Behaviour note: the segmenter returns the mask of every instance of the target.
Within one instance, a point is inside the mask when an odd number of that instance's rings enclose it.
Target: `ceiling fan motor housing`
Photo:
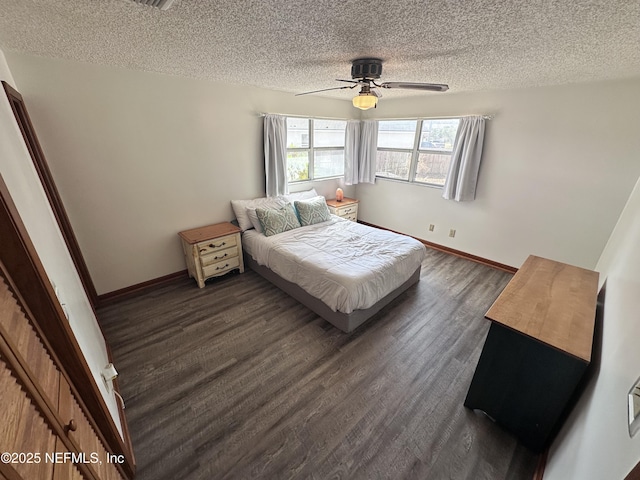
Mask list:
[[[353,61],[351,71],[351,75],[353,79],[376,79],[380,78],[382,71],[382,60],[374,58],[365,58],[363,59],[358,59]]]

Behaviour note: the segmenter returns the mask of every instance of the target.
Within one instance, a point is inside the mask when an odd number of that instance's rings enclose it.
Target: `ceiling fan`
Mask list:
[[[353,98],[353,103],[354,107],[365,110],[376,107],[378,99],[383,96],[378,89],[408,89],[440,92],[444,92],[448,90],[448,85],[443,84],[405,82],[387,82],[379,83],[375,82],[380,78],[382,71],[382,60],[377,58],[362,58],[353,60],[351,70],[352,80],[336,79],[336,81],[344,82],[354,84],[345,86],[329,88],[296,94],[296,96],[305,95],[333,90],[351,89],[361,86],[358,96]]]

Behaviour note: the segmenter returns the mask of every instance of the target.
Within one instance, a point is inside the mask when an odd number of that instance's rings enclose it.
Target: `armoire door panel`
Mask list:
[[[53,409],[57,408],[60,374],[58,369],[26,315],[24,311],[9,288],[4,278],[0,277],[0,318],[0,331],[15,350],[14,353],[22,358],[24,366],[28,364],[28,368],[36,383],[48,399]]]
[[[12,374],[10,367],[3,356],[0,360],[0,389],[3,401],[3,407],[12,412],[0,425],[0,452],[7,453],[14,456],[8,464],[25,480],[38,479],[51,479],[53,474],[53,463],[45,461],[44,456],[46,452],[53,452],[55,448],[56,436],[24,390]]]
[[[23,480],[20,476],[11,465],[5,464],[0,463],[0,480]]]
[[[54,465],[53,476],[53,480],[92,480],[88,477],[83,476],[78,467],[71,462],[59,462]],[[69,451],[59,437],[56,441],[56,449],[55,451],[62,455]]]
[[[65,379],[61,376],[60,385],[59,410],[62,420],[65,425],[70,425],[72,421],[74,426],[73,430],[67,428],[69,438],[77,445],[80,451],[96,453],[99,463],[92,463],[91,467],[96,473],[101,480],[123,480],[114,462],[109,462],[108,452],[92,426]]]

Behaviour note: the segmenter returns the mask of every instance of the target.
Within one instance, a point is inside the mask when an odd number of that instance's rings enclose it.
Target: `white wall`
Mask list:
[[[50,280],[57,286],[61,300],[69,314],[70,325],[89,367],[110,411],[115,423],[121,431],[121,426],[115,396],[107,391],[100,376],[101,369],[109,362],[104,339],[66,246],[19,129],[7,98],[3,93],[0,97],[0,172],[5,182]],[[20,90],[20,85],[15,83],[2,51],[0,49],[0,78]]]
[[[401,99],[382,98],[378,108],[365,114],[370,118],[432,117],[477,114],[496,114],[487,124],[483,159],[475,201],[459,203],[442,199],[440,189],[381,180],[375,185],[358,185],[356,190],[360,203],[360,219],[518,268],[530,253],[588,268],[594,267],[640,172],[640,136],[636,133],[640,120],[640,79],[633,80],[508,91],[458,94],[431,94]],[[450,228],[457,229],[455,238],[448,238]],[[433,234],[427,230],[430,223],[437,225]]]
[[[602,284],[606,279],[606,292],[603,325],[602,352],[598,376],[593,379],[552,447],[544,476],[545,480],[579,479],[584,480],[623,479],[640,459],[640,433],[633,438],[629,437],[627,423],[627,396],[631,387],[640,375],[640,349],[637,344],[640,337],[640,325],[638,314],[640,310],[640,229],[640,181],[638,181],[597,265]]]
[[[177,233],[181,230],[233,219],[230,200],[264,196],[264,178],[261,112],[348,118],[359,115],[347,101],[313,97],[296,97],[292,94],[255,88],[216,84],[210,82],[38,57],[6,52],[9,64],[27,105],[98,293],[102,294],[186,269]],[[314,187],[322,194],[333,197],[339,182],[331,180],[296,186],[298,190]]]

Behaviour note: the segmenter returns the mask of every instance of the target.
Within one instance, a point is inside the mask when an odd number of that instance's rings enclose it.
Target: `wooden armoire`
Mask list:
[[[125,457],[109,451],[105,440],[96,428],[81,398],[35,321],[33,316],[4,265],[0,261],[0,392],[3,420],[0,424],[0,451],[4,457],[0,465],[0,470],[6,479],[66,479],[89,479],[120,480],[128,477],[122,466],[125,462]]]
[[[76,479],[99,480],[131,480],[135,473],[135,462],[125,418],[113,419],[99,390],[36,251],[22,222],[5,183],[0,174],[0,456],[0,480],[71,480]],[[116,422],[120,424],[123,434],[119,433]]]
[[[133,478],[135,467],[130,443],[120,437],[113,423],[105,428],[103,419],[98,421],[91,412],[96,411],[109,415],[104,402],[96,402],[95,396],[82,392],[97,390],[85,362],[80,364],[72,359],[81,354],[51,285],[3,181],[0,175],[0,456],[0,479],[15,480],[75,479],[118,480]],[[88,408],[86,399],[93,404]],[[68,350],[74,350],[73,357]]]

